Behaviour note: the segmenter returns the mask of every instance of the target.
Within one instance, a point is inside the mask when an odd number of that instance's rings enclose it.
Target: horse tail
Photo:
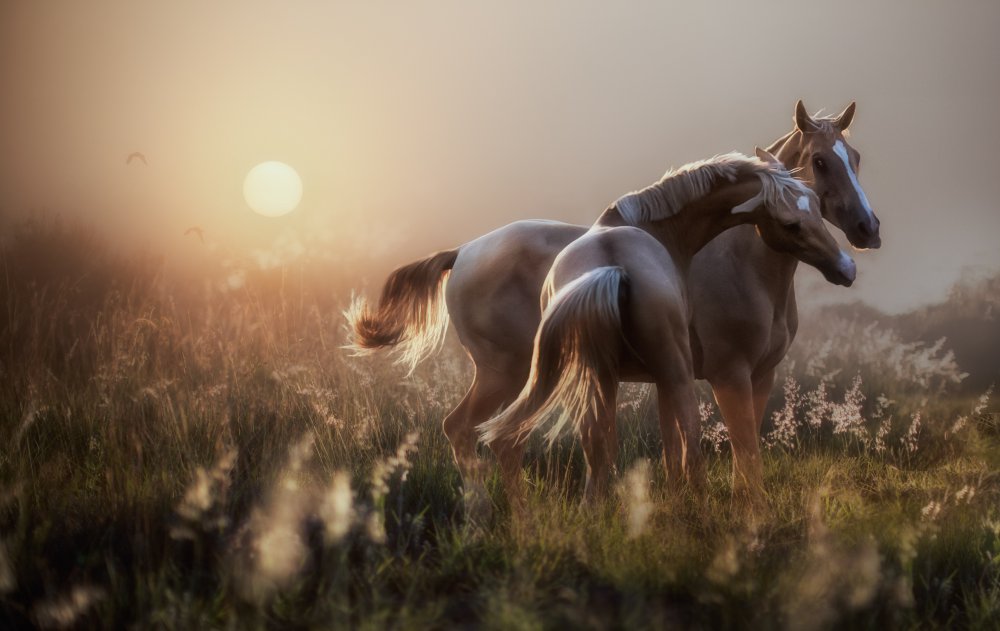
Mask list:
[[[613,395],[605,389],[615,386],[622,335],[622,306],[626,297],[628,278],[624,268],[608,266],[594,269],[571,282],[556,293],[545,310],[536,336],[531,369],[528,382],[516,401],[499,415],[480,426],[481,440],[486,443],[497,441],[519,443],[526,440],[547,414],[559,408],[560,414],[554,425],[545,435],[550,446],[570,421],[578,434],[582,420],[589,411],[596,411]]]
[[[390,274],[383,287],[376,311],[372,310],[365,298],[355,297],[345,313],[350,333],[349,347],[357,354],[366,354],[380,348],[394,347],[398,355],[397,363],[406,365],[412,373],[418,363],[439,349],[444,342],[449,320],[444,298],[447,279],[458,255],[458,249],[439,252],[397,269]]]

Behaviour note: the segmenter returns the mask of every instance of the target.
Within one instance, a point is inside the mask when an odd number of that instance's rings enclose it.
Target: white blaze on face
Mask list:
[[[856,277],[856,266],[854,261],[845,251],[841,250],[838,263],[839,268],[842,273],[853,281]]]
[[[851,182],[854,187],[864,209],[869,216],[873,216],[873,212],[865,194],[850,163],[848,153],[842,141],[837,140],[834,145],[833,149],[836,154],[843,162]]]
[[[798,209],[806,212],[810,212],[810,201],[807,195],[803,195],[798,198],[797,203],[797,207]]]

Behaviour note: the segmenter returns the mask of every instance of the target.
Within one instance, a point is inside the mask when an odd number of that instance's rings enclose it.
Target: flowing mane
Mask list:
[[[676,169],[669,170],[659,181],[641,190],[628,193],[616,201],[617,209],[628,224],[635,225],[644,222],[661,220],[676,214],[686,205],[705,196],[722,181],[734,182],[740,175],[753,174],[759,177],[762,184],[761,201],[771,206],[789,191],[800,193],[808,191],[798,180],[794,179],[784,167],[770,164],[737,152],[731,152],[700,161],[690,163]]]

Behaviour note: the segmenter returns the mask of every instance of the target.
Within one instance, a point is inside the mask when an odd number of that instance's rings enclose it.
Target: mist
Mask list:
[[[827,286],[811,268],[799,273],[800,288],[810,301],[866,301],[893,313],[943,298],[961,274],[1000,267],[1000,214],[991,189],[1000,130],[993,111],[1000,94],[999,4],[967,2],[959,9],[933,2],[847,3],[814,7],[791,2],[727,3],[639,3],[624,7],[595,2],[509,3],[487,6],[447,1],[424,7],[382,2],[336,4],[243,2],[142,4],[104,0],[79,4],[3,3],[0,15],[0,209],[6,222],[38,211],[79,219],[126,247],[147,247],[186,257],[203,245],[183,232],[192,225],[203,226],[208,246],[246,252],[323,235],[343,266],[354,266],[360,282],[436,249],[451,247],[516,219],[542,217],[589,224],[614,198],[657,179],[667,168],[735,149],[748,153],[790,131],[793,103],[801,97],[812,111],[837,112],[854,99],[859,103],[850,141],[862,154],[860,180],[882,222],[883,249],[855,253],[860,275],[852,290]],[[250,212],[240,190],[248,169],[265,160],[283,160],[299,171],[304,184],[304,199],[295,213],[274,220]],[[147,155],[149,166],[124,162],[133,150]]]

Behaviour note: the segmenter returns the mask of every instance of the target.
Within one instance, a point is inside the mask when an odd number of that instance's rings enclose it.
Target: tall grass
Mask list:
[[[471,366],[454,342],[409,377],[383,358],[347,358],[341,314],[351,279],[314,260],[219,265],[201,274],[171,272],[154,258],[122,256],[77,226],[41,221],[22,226],[4,245],[0,346],[0,627],[209,628],[541,628],[784,627],[987,626],[1000,616],[1000,514],[997,504],[998,435],[988,416],[992,403],[948,394],[960,372],[943,347],[914,346],[890,337],[882,349],[903,353],[886,367],[884,353],[866,354],[849,327],[825,332],[830,351],[814,351],[808,334],[773,399],[764,458],[768,505],[751,516],[730,500],[728,445],[705,398],[709,483],[704,496],[673,490],[664,482],[646,388],[629,386],[622,402],[618,491],[599,507],[579,507],[583,465],[578,446],[565,441],[551,454],[530,450],[532,493],[525,519],[512,522],[495,479],[490,485],[499,509],[492,524],[473,528],[463,518],[460,481],[439,424],[471,381]],[[927,381],[891,373],[892,366],[926,368]]]

